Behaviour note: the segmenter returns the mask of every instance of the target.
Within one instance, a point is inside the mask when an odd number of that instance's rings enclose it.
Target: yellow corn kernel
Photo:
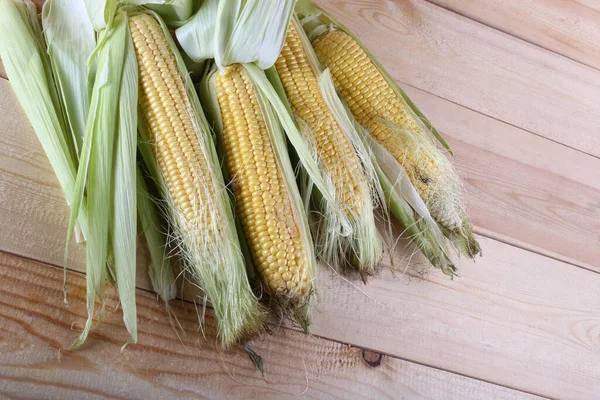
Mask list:
[[[236,200],[237,211],[255,265],[266,286],[272,290],[276,297],[301,303],[309,296],[312,286],[307,256],[293,207],[283,174],[280,168],[264,117],[253,86],[240,65],[235,64],[216,74],[215,84],[223,125],[222,135],[227,169],[232,181],[232,187]]]

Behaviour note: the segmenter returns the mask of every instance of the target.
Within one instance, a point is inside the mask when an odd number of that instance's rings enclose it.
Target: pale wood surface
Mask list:
[[[386,67],[395,79],[493,117],[577,149],[600,156],[600,126],[597,122],[600,114],[600,72],[483,25],[422,0],[404,1],[361,0],[357,1],[339,0],[318,0],[319,4],[336,16],[351,29]]]
[[[250,346],[263,356],[265,364],[264,379],[242,349],[222,353],[215,346],[214,318],[210,310],[206,319],[205,339],[197,330],[196,308],[191,304],[175,302],[172,308],[173,315],[181,324],[183,331],[179,330],[180,341],[170,325],[163,305],[157,302],[154,295],[143,291],[137,291],[140,342],[120,353],[120,345],[129,338],[121,322],[122,314],[109,308],[104,321],[93,333],[84,348],[76,352],[63,351],[63,346],[70,344],[77,336],[76,328],[85,322],[85,279],[83,275],[70,272],[69,307],[63,305],[61,291],[62,273],[60,269],[0,253],[0,278],[3,282],[0,309],[0,395],[21,398],[25,393],[28,398],[135,398],[154,399],[177,398],[293,398],[300,394],[307,398],[324,399],[360,397],[365,398],[408,398],[478,399],[483,398],[523,399],[536,397],[502,387],[342,344],[283,329],[253,341]],[[109,290],[108,305],[118,303],[114,290]]]
[[[363,287],[354,287],[332,276],[321,274],[323,298],[314,315],[314,333],[322,336],[373,349],[455,372],[550,397],[591,398],[600,391],[600,309],[600,276],[596,273],[513,247],[481,236],[484,255],[476,264],[463,261],[460,278],[451,281],[439,272],[431,272],[423,279],[413,273],[396,277],[386,271]]]
[[[451,281],[436,271],[423,274],[423,258],[414,256],[406,275],[383,272],[367,285],[346,282],[322,267],[321,271],[322,297],[314,312],[314,338],[283,328],[252,343],[265,358],[268,373],[263,381],[243,352],[218,353],[213,345],[212,316],[208,316],[208,343],[199,337],[194,306],[176,301],[173,308],[186,329],[183,348],[170,328],[163,308],[153,300],[143,254],[138,265],[140,343],[119,354],[118,347],[127,339],[118,312],[112,312],[95,329],[88,346],[74,354],[57,351],[77,337],[70,324],[84,321],[82,276],[70,273],[70,308],[62,307],[62,271],[51,266],[0,254],[0,339],[0,367],[0,396],[13,397],[111,397],[287,397],[303,392],[306,397],[475,398],[522,398],[526,392],[557,398],[594,398],[600,391],[600,262],[600,159],[599,127],[600,72],[425,1],[321,0],[321,4],[354,30],[454,146],[458,170],[464,179],[469,208],[485,253],[475,264],[462,262],[461,278]],[[0,78],[0,225],[6,228],[0,238],[0,251],[56,265],[62,264],[68,207],[41,149],[6,82]],[[361,348],[387,354],[377,369],[365,366]],[[83,270],[83,245],[74,245],[69,268]],[[549,35],[561,36],[571,21],[548,23]],[[406,259],[412,248],[398,249],[396,257]],[[535,33],[511,34],[535,42]],[[567,44],[576,40],[576,32],[563,38]],[[539,7],[542,14],[551,2],[541,1]]]
[[[600,70],[600,59],[598,37],[600,37],[600,3],[592,0],[440,0],[429,0],[431,2],[490,26]]]

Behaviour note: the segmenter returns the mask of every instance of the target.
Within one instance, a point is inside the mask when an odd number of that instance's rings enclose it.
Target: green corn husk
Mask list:
[[[0,55],[12,87],[28,118],[49,160],[69,204],[73,206],[76,192],[75,180],[78,162],[74,144],[71,135],[67,134],[67,128],[51,68],[51,64],[46,53],[45,44],[37,18],[35,5],[29,1],[0,0]],[[87,207],[82,207],[78,220],[81,229],[85,236],[88,231],[88,222]]]
[[[119,110],[118,114],[119,122],[116,143],[113,172],[114,179],[113,208],[111,228],[112,242],[112,250],[114,257],[114,265],[125,326],[131,334],[131,338],[126,344],[137,342],[136,302],[135,298],[137,234],[137,179],[136,175],[137,165],[136,161],[137,147],[137,127],[138,123],[136,110],[138,99],[137,95],[138,87],[137,63],[132,41],[129,35],[125,40],[125,50],[122,81],[119,96]]]
[[[85,3],[81,0],[48,0],[43,4],[42,19],[48,51],[55,77],[55,81],[59,91],[71,135],[76,146],[77,156],[80,152],[84,135],[91,91],[91,87],[88,83],[87,63],[96,45],[94,30],[90,20],[86,16]]]
[[[47,0],[43,9],[44,38],[37,18],[35,6],[29,1],[1,0],[0,33],[11,41],[0,39],[0,53],[13,87],[34,128],[72,207],[65,254],[65,286],[66,282],[66,261],[72,233],[77,226],[87,238],[87,299],[88,319],[82,333],[71,349],[82,345],[90,331],[97,296],[104,309],[104,291],[106,279],[117,285],[125,324],[132,337],[125,345],[137,341],[135,292],[137,235],[136,222],[138,208],[142,228],[149,243],[151,256],[150,273],[154,287],[166,302],[175,296],[174,276],[166,251],[166,238],[161,230],[157,212],[143,184],[136,175],[137,117],[137,64],[125,13],[118,10],[116,1],[87,1],[87,7],[102,7],[103,13],[94,21],[101,24],[97,45],[92,21],[88,18],[85,0]]]
[[[158,14],[167,26],[171,29],[175,29],[180,27],[191,18],[198,9],[202,1],[194,0],[157,0],[156,3],[146,1],[142,1],[141,3]]]
[[[79,205],[82,201],[85,187],[90,226],[87,248],[87,300],[88,318],[81,336],[70,348],[76,348],[83,344],[90,330],[97,296],[101,303],[100,317],[104,310],[104,299],[105,283],[109,276],[108,263],[111,250],[114,258],[114,268],[126,325],[131,335],[130,343],[137,341],[135,297],[136,178],[135,173],[136,163],[135,147],[136,133],[137,79],[135,57],[127,23],[127,14],[118,11],[109,21],[106,28],[100,32],[98,46],[95,51],[97,65],[77,180],[77,200],[72,210],[71,225],[77,215]]]
[[[394,191],[398,192],[398,198],[403,197],[411,207],[403,207],[399,204],[388,204],[389,208],[405,227],[414,230],[415,225],[423,227],[412,236],[421,238],[416,242],[435,266],[441,267],[444,272],[452,275],[454,268],[448,255],[450,250],[446,241],[441,239],[440,231],[459,252],[469,257],[473,257],[481,251],[473,235],[471,226],[465,212],[462,208],[462,227],[459,232],[452,232],[445,228],[437,221],[432,222],[430,213],[416,204],[415,199],[410,200],[411,193],[404,193],[400,186],[409,187],[405,184],[396,184],[404,179],[406,172],[400,163],[395,163],[384,168],[383,159],[389,159],[391,155],[381,146],[375,153],[379,164],[385,172],[387,179],[380,182],[388,194]],[[300,0],[296,7],[296,12],[301,16],[303,25],[310,39],[313,43],[325,34],[332,30],[342,30],[350,36],[360,44],[396,94],[407,106],[413,114],[414,121],[418,124],[452,154],[450,149],[439,133],[402,90],[385,70],[348,29],[332,17],[307,0]],[[423,143],[429,152],[434,153],[438,162],[442,163],[445,170],[453,182],[458,182],[458,178],[450,163],[436,147],[431,138],[431,143]],[[458,189],[453,186],[450,195],[454,204],[460,204]],[[392,123],[388,123],[391,133],[400,134],[399,130]],[[430,245],[425,248],[423,240],[431,241]],[[388,200],[393,200],[394,196],[388,196]]]

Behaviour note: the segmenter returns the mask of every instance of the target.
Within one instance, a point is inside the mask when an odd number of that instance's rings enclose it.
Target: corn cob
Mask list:
[[[187,95],[174,58],[164,39],[160,42],[162,31],[155,19],[146,14],[138,14],[129,19],[140,70],[140,101],[142,112],[150,132],[150,139],[155,145],[155,152],[158,165],[164,176],[165,182],[173,196],[174,205],[181,213],[188,229],[197,226],[205,226],[209,229],[214,229],[215,225],[211,223],[212,214],[209,209],[216,200],[209,163],[200,146],[185,99]],[[209,236],[217,232],[208,232]]]
[[[479,247],[472,236],[470,224],[467,220],[464,206],[460,199],[461,186],[457,175],[448,159],[438,150],[421,120],[415,114],[404,99],[397,94],[368,54],[354,38],[343,30],[330,30],[313,43],[315,51],[320,59],[331,71],[335,84],[357,121],[370,132],[373,137],[390,152],[405,169],[410,180],[427,206],[432,216],[443,229],[453,242],[460,242],[466,237],[466,244],[457,246],[466,254],[472,256],[479,252]]]
[[[312,133],[310,139],[317,152],[317,157],[325,168],[330,176],[334,177],[335,190],[340,193],[347,212],[357,216],[362,206],[364,192],[366,188],[366,178],[361,170],[360,163],[350,143],[341,130],[321,95],[318,81],[310,66],[294,24],[290,24],[289,30],[280,56],[275,64],[278,73],[290,102],[293,111],[299,120],[306,125],[308,133]]]
[[[175,236],[181,240],[181,246],[185,260],[212,304],[219,319],[219,333],[225,347],[255,332],[262,325],[262,312],[257,300],[251,291],[233,222],[226,209],[229,204],[220,172],[214,161],[212,143],[207,137],[208,132],[203,130],[195,114],[175,56],[160,24],[149,14],[142,13],[130,16],[130,27],[139,67],[139,97],[141,112],[164,187],[165,195],[171,207],[171,222],[174,226]]]
[[[297,28],[294,20],[290,23],[284,45],[275,66],[284,90],[301,131],[307,138],[315,150],[318,161],[333,185],[332,190],[352,225],[350,234],[346,234],[335,228],[334,215],[326,212],[316,235],[316,242],[322,258],[328,263],[338,266],[340,262],[339,258],[348,256],[361,272],[373,272],[380,260],[382,253],[382,245],[376,231],[369,183],[362,164],[350,140],[342,130],[322,95],[320,86]],[[373,235],[365,237],[364,231],[371,231]]]
[[[300,211],[291,196],[298,196],[297,191],[285,177],[279,151],[269,133],[272,123],[266,115],[253,84],[240,64],[234,64],[213,75],[214,85],[222,122],[222,138],[226,169],[232,181],[232,188],[236,201],[238,215],[254,263],[264,284],[284,308],[296,309],[296,316],[306,328],[306,304],[313,290],[313,282],[315,278],[314,262],[311,256],[310,243],[299,223]]]

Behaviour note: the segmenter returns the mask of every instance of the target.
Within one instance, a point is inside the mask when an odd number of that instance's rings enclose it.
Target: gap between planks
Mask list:
[[[536,136],[555,144],[597,159],[600,160],[600,155],[596,155],[592,153],[589,153],[583,150],[536,132],[518,126],[510,122],[505,121],[492,115],[489,115],[465,105],[459,103],[454,100],[448,99],[434,92],[427,90],[425,90],[411,84],[405,82],[399,79],[394,78],[402,90],[413,89],[427,94],[470,111],[481,116],[494,120],[498,122],[519,130]],[[436,116],[426,115],[429,120]],[[416,105],[421,109],[421,105],[417,104]],[[423,0],[427,2],[431,0]]]
[[[389,356],[365,353],[363,349],[287,330],[253,341],[252,345],[265,359],[266,375],[263,379],[242,351],[222,353],[214,346],[214,316],[209,312],[207,316],[206,339],[192,340],[200,335],[194,327],[197,323],[194,308],[189,304],[173,303],[173,311],[184,328],[179,341],[165,331],[172,332],[163,309],[148,293],[138,291],[140,336],[139,344],[129,346],[123,353],[119,352],[120,344],[127,339],[127,333],[122,325],[120,312],[108,312],[103,323],[96,325],[84,347],[76,352],[59,352],[63,341],[74,335],[70,325],[72,319],[85,320],[85,278],[80,274],[70,274],[71,281],[75,281],[70,289],[72,301],[67,309],[60,298],[62,274],[53,267],[45,268],[43,264],[0,253],[0,274],[4,283],[14,281],[11,287],[0,287],[4,293],[0,308],[0,319],[6,320],[2,327],[4,352],[0,353],[0,392],[4,390],[14,393],[19,384],[34,383],[26,389],[19,387],[19,393],[31,393],[43,390],[46,396],[64,394],[72,390],[98,396],[131,397],[131,392],[148,399],[176,394],[178,398],[199,395],[214,397],[257,396],[261,393],[270,397],[302,392],[311,398],[359,396],[366,398],[378,393],[377,397],[416,396],[457,399],[478,398],[485,393],[489,398],[538,399],[533,395]],[[116,303],[116,291],[108,289],[107,304]],[[376,362],[367,366],[367,356],[373,356]],[[10,381],[12,386],[3,387],[2,381]],[[109,385],[102,384],[102,377],[111,381]],[[103,363],[111,365],[108,371]]]
[[[580,4],[580,1],[562,2],[543,0],[512,0],[500,2],[496,0],[425,0],[451,12],[502,32],[506,34],[583,65],[600,71],[600,58],[596,55],[598,51],[598,43],[593,39],[600,36],[598,21],[600,17],[600,8],[596,5],[595,9],[591,4]],[[535,7],[535,16],[531,15]],[[592,16],[597,16],[595,21]]]

